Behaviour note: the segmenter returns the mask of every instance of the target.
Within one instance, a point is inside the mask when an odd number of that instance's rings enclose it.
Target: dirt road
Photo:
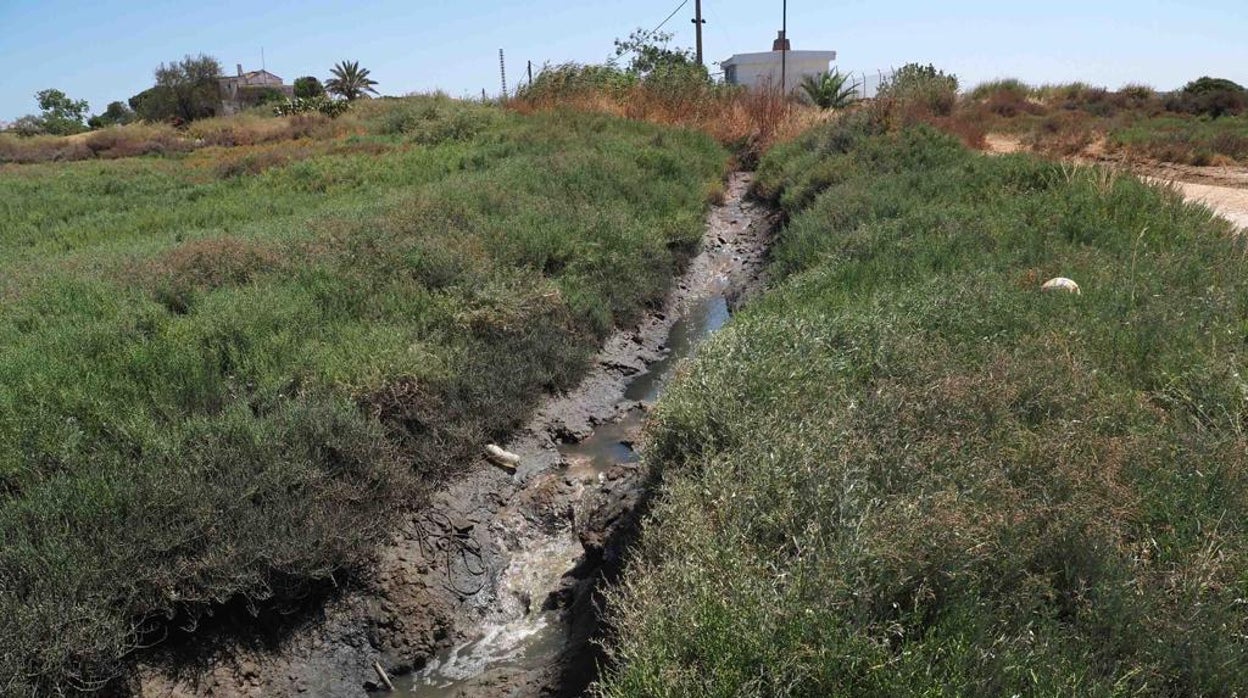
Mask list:
[[[1147,180],[1171,185],[1181,192],[1185,199],[1203,204],[1244,231],[1248,231],[1248,188],[1240,188],[1218,185],[1197,183],[1179,180],[1168,180],[1147,176]]]

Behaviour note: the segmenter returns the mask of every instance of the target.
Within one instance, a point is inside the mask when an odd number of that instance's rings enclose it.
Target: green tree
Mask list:
[[[308,99],[325,96],[326,92],[325,88],[319,79],[313,76],[304,76],[296,79],[293,84],[293,89],[294,97]]]
[[[115,101],[108,104],[104,112],[91,117],[88,121],[88,126],[93,129],[97,129],[115,125],[121,125],[133,122],[137,117],[134,111],[124,103],[119,101]]]
[[[1215,119],[1225,115],[1235,115],[1248,110],[1248,90],[1231,80],[1205,76],[1189,83],[1179,92],[1171,96],[1166,103],[1166,107],[1172,111],[1208,115]]]
[[[164,119],[174,119],[186,122],[214,115],[221,101],[219,82],[221,67],[217,59],[201,54],[194,57],[188,55],[181,61],[160,65],[155,71],[156,87],[161,89],[160,99],[156,103]]]
[[[69,135],[86,130],[85,118],[89,107],[86,100],[72,100],[62,91],[55,89],[45,89],[35,95],[42,113],[39,118],[44,132],[55,135]]]
[[[154,122],[174,119],[176,112],[173,95],[169,89],[161,87],[152,87],[129,98],[128,103],[140,119]]]
[[[669,71],[702,67],[697,65],[695,54],[688,49],[670,48],[668,45],[673,37],[672,33],[660,32],[648,32],[639,28],[631,33],[627,39],[615,39],[615,61],[629,56],[626,71],[644,78],[657,71]]]
[[[359,67],[358,61],[354,62],[342,61],[330,70],[334,77],[326,81],[324,86],[329,92],[340,96],[351,102],[364,96],[368,93],[378,94],[372,87],[378,83],[368,77],[370,71]]]
[[[849,83],[849,76],[840,74],[838,70],[805,76],[799,86],[811,103],[822,109],[841,109],[850,106],[858,101],[857,92],[859,83]]]

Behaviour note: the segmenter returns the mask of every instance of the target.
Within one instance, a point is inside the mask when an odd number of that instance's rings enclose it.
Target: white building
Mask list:
[[[835,51],[794,50],[783,50],[790,44],[781,31],[779,36],[774,43],[772,51],[765,52],[737,54],[722,62],[726,83],[750,87],[771,86],[780,87],[782,62],[784,66],[785,83],[790,90],[796,89],[804,77],[827,72],[837,55]]]

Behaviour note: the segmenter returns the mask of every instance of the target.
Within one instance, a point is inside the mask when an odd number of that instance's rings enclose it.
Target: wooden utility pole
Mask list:
[[[695,18],[691,21],[695,24],[696,32],[696,58],[698,65],[704,65],[703,42],[703,26],[705,22],[702,15],[702,4],[701,0],[695,0]]]
[[[507,101],[508,97],[505,67],[504,54],[504,50],[500,47],[499,52],[500,73],[502,92],[502,99]]]
[[[787,98],[787,53],[789,44],[787,37],[787,0],[782,0],[782,28],[781,37],[782,67],[781,83],[782,85],[782,96]]]
[[[528,83],[531,87],[533,80],[532,61],[530,60],[527,64]]]

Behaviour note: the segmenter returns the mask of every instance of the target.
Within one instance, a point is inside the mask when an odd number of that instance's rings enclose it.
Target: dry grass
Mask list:
[[[363,133],[367,130],[362,118],[356,115],[334,120],[319,114],[308,114],[285,117],[275,117],[256,114],[243,114],[235,116],[214,118],[193,122],[182,130],[167,124],[138,123],[112,127],[67,137],[43,136],[24,138],[9,134],[0,134],[0,163],[22,164],[118,158],[190,152],[197,149],[212,147],[239,147],[308,139],[327,140]]]
[[[742,166],[752,166],[760,155],[775,145],[792,139],[813,126],[830,118],[833,114],[783,97],[779,89],[745,90],[708,85],[696,85],[683,89],[658,89],[642,82],[622,89],[580,90],[550,94],[530,94],[511,101],[509,107],[522,113],[562,109],[610,114],[634,120],[692,128],[705,132],[735,152]]]

